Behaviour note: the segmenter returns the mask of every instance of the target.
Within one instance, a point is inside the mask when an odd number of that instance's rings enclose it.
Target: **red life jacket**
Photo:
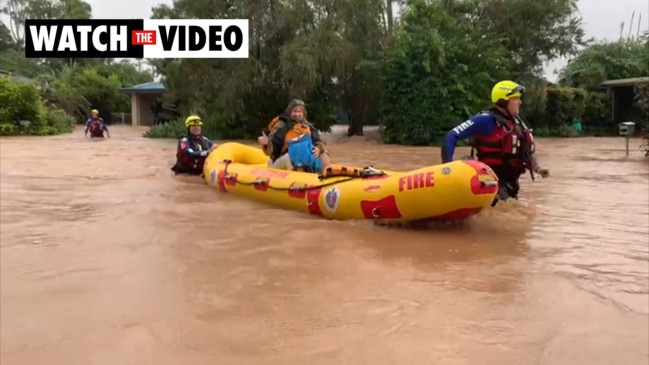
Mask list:
[[[177,152],[177,161],[176,165],[182,170],[184,170],[179,172],[191,172],[198,173],[202,172],[203,166],[206,159],[206,156],[195,157],[184,153],[183,151],[189,144],[192,149],[203,151],[201,150],[207,150],[207,146],[202,136],[201,136],[199,140],[193,139],[189,137],[187,138],[187,142],[183,141],[178,147]]]
[[[92,137],[103,137],[103,124],[98,120],[92,121],[89,127],[89,132]]]
[[[535,150],[534,140],[531,131],[523,127],[522,123],[517,123],[507,119],[495,110],[488,110],[484,112],[492,116],[498,122],[496,127],[489,135],[473,137],[472,145],[475,150],[478,160],[492,167],[503,167],[511,169],[513,172],[522,174],[529,165],[530,161]]]

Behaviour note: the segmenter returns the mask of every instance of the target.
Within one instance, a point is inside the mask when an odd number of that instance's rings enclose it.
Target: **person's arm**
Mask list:
[[[311,138],[314,146],[318,148],[320,150],[320,154],[324,153],[326,149],[325,148],[325,144],[322,140],[318,130],[314,127],[312,123],[308,122],[311,132]]]
[[[89,119],[87,119],[85,123],[84,134],[86,136],[87,136],[89,129],[90,123],[91,125],[91,120]]]
[[[206,149],[210,152],[215,145],[215,143],[206,137],[202,137],[205,143]]]
[[[110,138],[110,133],[106,124],[103,119],[101,119],[101,123],[103,131],[105,131],[108,137]]]
[[[192,148],[190,143],[187,137],[184,137],[179,140],[179,149],[185,154],[195,157],[203,157],[208,155],[209,151],[205,150],[196,150]]]
[[[454,128],[445,135],[442,147],[442,163],[452,162],[457,141],[463,140],[481,135],[488,135],[495,128],[496,124],[492,116],[485,114],[480,114],[470,118]]]
[[[269,143],[264,149],[264,151],[268,156],[272,156],[274,153],[274,151],[282,151],[284,144],[284,140],[286,136],[286,130],[287,126],[286,122],[281,120],[277,122],[268,135],[268,139]]]
[[[265,155],[269,156],[272,155],[273,149],[273,147],[271,143],[270,142],[270,137],[263,132],[262,132],[265,137],[266,137],[268,141],[266,144],[262,144],[261,147],[261,148]]]

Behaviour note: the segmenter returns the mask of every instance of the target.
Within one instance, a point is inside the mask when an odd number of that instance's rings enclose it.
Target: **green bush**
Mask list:
[[[38,135],[55,135],[60,133],[72,131],[74,124],[73,118],[60,109],[50,108],[46,107],[43,99],[36,85],[31,83],[18,83],[13,81],[8,78],[2,77],[0,81],[0,122],[0,135],[15,135],[19,134]],[[23,121],[28,121],[28,123],[23,123]]]
[[[584,113],[581,119],[584,129],[584,133],[592,135],[606,135],[617,134],[617,126],[612,122],[611,109],[611,102],[609,97],[604,92],[590,92],[586,99]]]
[[[562,138],[576,137],[580,135],[580,132],[572,125],[564,124],[552,129],[545,127],[533,128],[534,136],[539,137],[564,137]]]
[[[143,137],[150,138],[178,138],[186,133],[186,128],[183,121],[177,121],[151,127],[150,129],[143,133]]]
[[[550,129],[546,127],[542,126],[543,127],[533,128],[533,132],[534,136],[539,137],[548,137],[552,136],[552,133]]]
[[[37,129],[45,125],[45,110],[44,105],[38,90],[34,84],[28,83],[20,83],[14,82],[8,78],[2,77],[0,80],[0,120],[15,123],[18,128],[18,121],[29,121],[29,129]]]
[[[386,143],[413,145],[424,145],[439,144],[444,134],[463,120],[487,106],[485,100],[497,79],[504,79],[508,68],[506,52],[499,39],[484,36],[466,21],[456,19],[445,10],[441,2],[413,1],[402,15],[402,25],[395,35],[394,45],[382,55],[379,69],[384,87],[381,97],[381,138]]]
[[[645,122],[643,126],[643,131],[644,133],[643,140],[640,146],[640,150],[643,152],[645,157],[649,158],[649,122]]]
[[[550,130],[558,131],[563,129],[566,124],[571,124],[574,119],[579,119],[583,116],[586,105],[586,101],[588,94],[585,90],[577,88],[565,87],[549,88],[546,92],[547,97],[545,115],[547,126]]]
[[[534,127],[534,133],[538,136],[569,137],[575,137],[581,134],[573,125],[574,120],[581,121],[584,135],[609,135],[617,133],[617,126],[611,122],[610,101],[606,94],[598,91],[589,92],[583,89],[567,87],[556,87],[546,89],[545,111],[541,112],[535,110],[532,114],[535,118],[527,116]]]
[[[223,118],[216,116],[212,117],[207,113],[196,113],[196,115],[200,115],[203,119],[204,124],[202,130],[204,136],[211,139],[236,139],[242,136],[253,137],[249,134],[255,131],[245,132],[246,126],[230,123],[226,123],[222,122]],[[143,137],[150,138],[178,138],[188,132],[184,124],[184,120],[178,120],[168,123],[152,127],[147,131],[143,133]]]
[[[50,108],[46,108],[46,120],[47,126],[53,128],[59,133],[68,133],[73,131],[75,124],[75,119],[64,111],[60,109]]]
[[[18,131],[14,123],[8,123],[2,122],[4,123],[0,123],[0,136],[9,136],[18,134]]]
[[[54,127],[46,125],[47,126],[42,126],[37,129],[32,130],[29,134],[39,136],[50,136],[60,134],[59,130],[58,130]]]
[[[553,136],[562,137],[576,137],[580,135],[579,131],[572,125],[565,124],[560,126],[555,130],[554,130],[552,134]]]

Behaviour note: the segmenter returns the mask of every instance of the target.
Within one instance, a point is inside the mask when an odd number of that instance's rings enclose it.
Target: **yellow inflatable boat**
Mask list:
[[[321,176],[311,173],[273,169],[267,166],[268,157],[258,148],[230,142],[221,145],[207,157],[204,167],[204,179],[209,185],[222,191],[250,198],[284,208],[338,220],[367,219],[388,223],[439,220],[456,220],[468,217],[491,205],[497,193],[498,187],[497,179],[490,168],[480,162],[472,160],[451,162],[406,172],[394,172],[375,169],[371,167],[361,168],[333,166]]]

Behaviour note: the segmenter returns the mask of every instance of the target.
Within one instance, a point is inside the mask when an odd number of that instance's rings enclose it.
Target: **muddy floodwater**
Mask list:
[[[379,227],[367,222],[336,222],[274,208],[220,193],[197,178],[169,176],[176,142],[141,138],[142,128],[113,127],[109,141],[89,141],[79,129],[74,134],[47,138],[4,138],[0,140],[0,291],[1,365],[114,365],[315,364],[638,365],[649,364],[649,164],[638,151],[639,139],[631,142],[631,157],[625,158],[623,138],[542,139],[538,143],[539,156],[552,175],[539,183],[523,178],[522,202],[499,205],[461,227],[421,231]],[[328,135],[334,161],[402,170],[439,162],[439,149],[380,145],[369,138],[350,139]]]

